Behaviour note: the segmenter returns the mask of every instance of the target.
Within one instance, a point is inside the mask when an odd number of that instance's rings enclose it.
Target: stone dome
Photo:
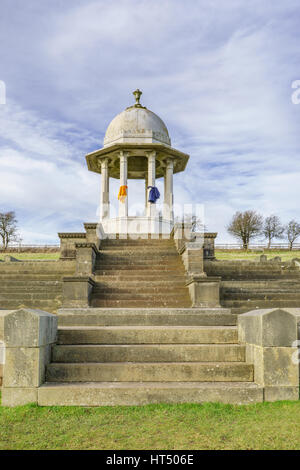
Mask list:
[[[127,108],[113,119],[107,128],[104,139],[104,147],[119,143],[134,143],[138,144],[153,143],[161,143],[170,146],[171,144],[167,128],[163,121],[154,113],[141,105],[139,100],[142,93],[139,89],[132,93],[134,94],[136,100],[136,104]]]

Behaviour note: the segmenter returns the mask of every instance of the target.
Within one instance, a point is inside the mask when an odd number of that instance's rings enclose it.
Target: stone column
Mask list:
[[[174,165],[173,160],[169,159],[168,158],[165,171],[164,184],[164,210],[163,217],[164,219],[173,221],[174,216],[173,215],[173,173]]]
[[[148,196],[149,192],[148,187],[148,172],[145,177],[145,215],[147,215],[148,203]]]
[[[101,161],[101,190],[100,211],[100,220],[104,219],[109,218],[109,180],[108,159],[105,159]]]
[[[121,151],[120,154],[120,186],[127,185],[128,161],[127,163],[128,153]],[[128,215],[128,196],[127,196],[124,202],[119,201],[119,217],[127,217]]]
[[[156,152],[152,152],[148,154],[148,186],[155,186],[156,168]],[[147,216],[153,218],[155,217],[156,211],[156,205],[148,202],[148,197],[147,199]],[[150,190],[149,188],[147,196],[148,195]]]

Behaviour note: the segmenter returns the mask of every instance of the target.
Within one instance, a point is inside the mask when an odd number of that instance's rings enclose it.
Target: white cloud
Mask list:
[[[1,174],[0,205],[16,210],[27,238],[55,240],[55,232],[80,226],[81,222],[94,219],[99,197],[99,177],[88,172],[85,165],[84,154],[101,146],[104,132],[112,117],[131,103],[130,91],[138,87],[144,90],[143,103],[163,118],[169,129],[173,145],[191,155],[186,172],[175,176],[175,202],[201,202],[206,206],[206,224],[209,229],[219,231],[221,240],[230,239],[223,228],[237,209],[258,209],[266,215],[277,212],[284,220],[300,217],[298,206],[300,165],[299,152],[299,107],[291,103],[291,82],[300,78],[298,65],[300,57],[297,17],[300,9],[297,1],[290,0],[281,4],[254,0],[249,4],[236,0],[225,2],[163,0],[150,2],[146,0],[86,1],[77,0],[70,4],[45,1],[42,9],[32,9],[29,17],[25,6],[17,10],[9,22],[4,23],[0,37],[9,42],[9,53],[2,47],[0,59],[7,76],[0,77],[7,82],[7,105],[0,107],[0,170]],[[143,201],[144,194],[142,185],[129,181],[130,201]],[[116,203],[118,181],[113,181],[111,186],[112,202]],[[12,8],[7,1],[7,15]]]

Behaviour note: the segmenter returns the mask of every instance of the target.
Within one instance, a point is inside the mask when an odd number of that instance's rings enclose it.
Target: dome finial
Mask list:
[[[133,93],[134,96],[136,101],[135,106],[136,107],[142,107],[140,103],[140,98],[142,94],[142,93],[143,92],[138,89],[136,89]]]

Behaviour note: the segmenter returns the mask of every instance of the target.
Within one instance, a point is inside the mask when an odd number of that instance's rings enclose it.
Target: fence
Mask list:
[[[61,245],[57,244],[10,244],[6,250],[6,252],[22,252],[31,251],[35,252],[42,251],[59,251]],[[217,250],[242,250],[243,248],[242,244],[236,243],[218,244],[218,243],[214,245]],[[289,243],[282,243],[280,244],[272,244],[270,250],[289,250]],[[249,250],[267,250],[268,248],[266,244],[249,244]],[[295,243],[292,250],[300,250],[300,243]],[[0,252],[4,252],[3,246],[0,245]]]
[[[233,243],[235,244],[215,244],[215,248],[218,250],[241,250],[243,249],[243,245],[238,243]],[[272,244],[270,248],[270,250],[289,250],[289,244],[287,243],[282,243],[280,244]],[[250,244],[248,249],[251,250],[268,250],[268,246],[265,244]],[[300,243],[295,243],[293,246],[293,250],[300,250]]]

